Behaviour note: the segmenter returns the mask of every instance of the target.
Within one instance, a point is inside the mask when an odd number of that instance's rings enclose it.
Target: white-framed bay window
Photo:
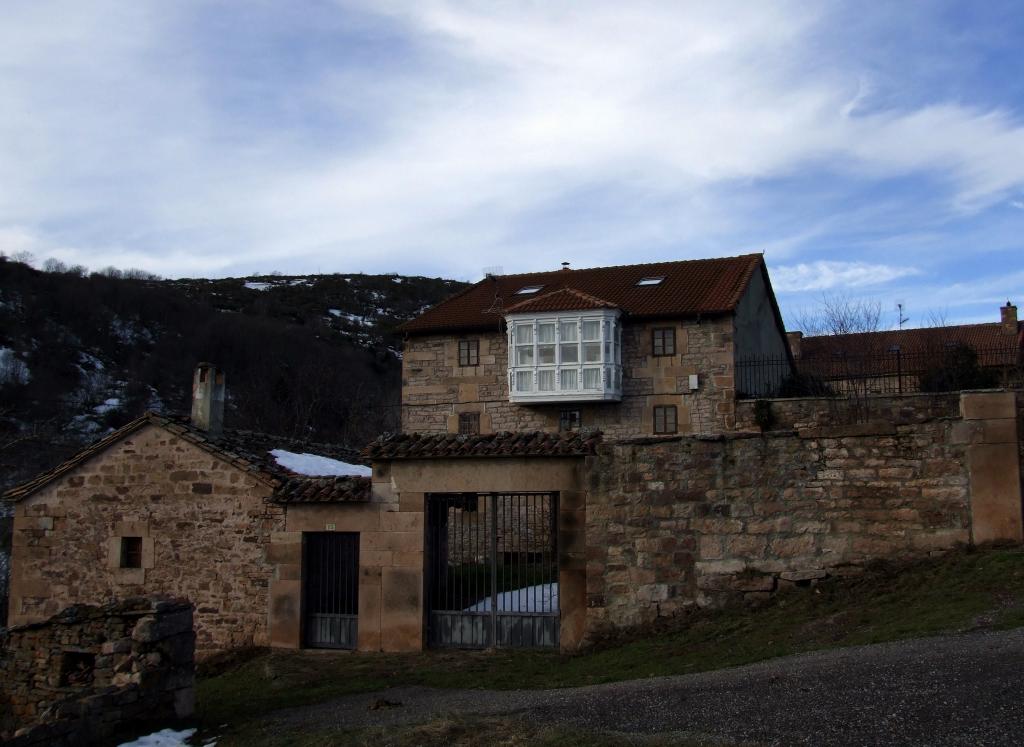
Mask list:
[[[511,314],[506,317],[509,348],[508,381],[511,402],[539,402],[621,400],[622,377],[621,370],[621,324],[619,310],[610,309],[584,312],[554,312],[539,314]]]

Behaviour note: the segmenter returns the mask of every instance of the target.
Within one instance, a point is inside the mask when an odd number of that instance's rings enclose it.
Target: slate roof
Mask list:
[[[279,465],[269,453],[271,449],[283,449],[295,452],[310,453],[351,462],[360,461],[357,451],[338,446],[298,442],[292,439],[247,431],[227,430],[218,438],[211,438],[208,433],[192,426],[186,417],[171,417],[151,411],[84,448],[65,462],[8,491],[2,496],[3,500],[17,502],[78,467],[124,438],[148,425],[161,427],[273,487],[275,500],[283,502],[312,502],[370,500],[370,477],[312,477],[299,475]]]
[[[552,433],[535,431],[531,432],[505,432],[490,434],[465,435],[453,434],[392,434],[370,443],[363,451],[363,456],[369,459],[382,461],[408,459],[447,458],[539,457],[593,456],[601,439],[601,432],[582,433],[578,432]]]
[[[542,286],[538,292],[548,296],[555,291],[571,289],[572,293],[559,298],[565,301],[573,294],[583,294],[620,308],[631,318],[689,318],[727,314],[734,311],[754,272],[765,267],[762,254],[751,254],[736,257],[679,261],[510,275],[490,276],[433,307],[399,328],[410,335],[447,331],[476,331],[496,328],[503,317],[511,308],[530,299],[515,293],[527,286]],[[640,279],[664,277],[660,284],[639,286]]]

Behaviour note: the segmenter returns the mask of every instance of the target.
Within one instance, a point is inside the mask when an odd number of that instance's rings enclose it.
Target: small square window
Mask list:
[[[637,286],[650,286],[659,285],[665,279],[663,275],[658,277],[646,277],[641,279],[637,282]]]
[[[526,286],[517,290],[515,294],[520,295],[532,294],[537,292],[544,286],[540,285],[534,285],[532,286]]]
[[[479,365],[479,340],[474,339],[470,340],[460,340],[458,349],[459,367],[471,367]]]
[[[581,412],[578,408],[560,411],[559,431],[578,431],[581,425]]]
[[[668,406],[654,406],[654,434],[672,434],[677,433],[677,408],[673,405]]]
[[[480,414],[473,412],[465,412],[459,414],[459,435],[475,435],[480,433]]]
[[[142,568],[142,537],[121,537],[121,547],[120,568]]]
[[[652,331],[652,348],[653,356],[658,357],[670,356],[675,355],[675,328],[657,328]]]

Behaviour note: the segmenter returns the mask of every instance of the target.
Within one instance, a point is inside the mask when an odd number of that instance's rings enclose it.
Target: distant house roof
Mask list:
[[[585,307],[578,304],[599,303],[619,308],[632,318],[671,318],[722,315],[734,311],[755,272],[765,267],[762,254],[750,254],[737,257],[691,260],[510,275],[490,276],[435,306],[399,328],[406,333],[419,334],[446,331],[469,331],[495,328],[506,313],[528,310],[571,310]],[[569,291],[556,296],[555,291]]]
[[[1000,323],[979,324],[907,329],[837,335],[804,336],[800,342],[800,359],[823,358],[841,355],[859,355],[889,353],[932,353],[957,344],[967,345],[979,353],[979,362],[986,364],[987,351],[1003,351],[1024,347],[1024,324],[1018,324],[1018,335],[1007,334]]]
[[[206,432],[191,425],[187,418],[171,417],[149,412],[83,449],[63,463],[8,491],[2,496],[4,500],[15,502],[22,500],[98,455],[117,442],[148,425],[161,427],[273,487],[275,500],[283,502],[370,500],[370,477],[325,477],[300,475],[280,465],[270,451],[285,447],[338,460],[358,461],[355,450],[330,445],[302,443],[286,438],[248,431],[228,430],[218,437],[212,437]]]
[[[576,432],[553,433],[535,431],[531,432],[507,432],[473,435],[445,434],[393,434],[370,443],[362,452],[367,459],[384,461],[405,459],[544,456],[551,457],[585,456],[594,454],[601,439],[601,432],[584,433]]]

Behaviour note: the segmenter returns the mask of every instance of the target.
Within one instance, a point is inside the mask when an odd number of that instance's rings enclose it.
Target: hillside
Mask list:
[[[394,331],[398,324],[461,288],[463,284],[448,280],[390,275],[261,276],[244,278],[159,280],[137,272],[84,273],[80,267],[43,272],[16,261],[0,260],[0,491],[62,460],[84,444],[146,411],[188,411],[192,370],[199,360],[210,360],[226,370],[229,396],[226,424],[230,427],[265,431],[304,440],[359,446],[381,432],[398,427],[401,339]]]

